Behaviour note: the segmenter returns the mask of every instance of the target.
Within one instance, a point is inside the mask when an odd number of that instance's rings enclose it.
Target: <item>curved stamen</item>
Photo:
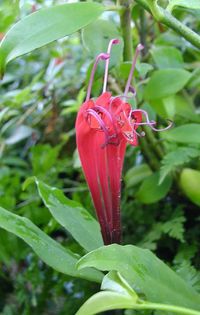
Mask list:
[[[130,88],[131,82],[133,75],[134,70],[136,65],[137,58],[139,54],[139,52],[145,47],[141,44],[138,44],[136,48],[135,54],[133,58],[133,60],[131,68],[127,82],[124,93],[124,97],[125,96],[127,95]]]
[[[109,63],[110,60],[108,58],[106,61],[105,69],[104,78],[103,89],[103,93],[106,92],[107,84],[108,77]],[[107,51],[107,55],[108,54],[110,55],[112,47],[112,45],[118,44],[120,42],[119,39],[112,39],[109,43]]]
[[[99,124],[101,128],[105,133],[107,136],[108,134],[108,130],[104,122],[96,111],[92,109],[90,109],[86,110],[86,113],[89,114],[95,118]]]
[[[109,59],[110,55],[106,53],[102,53],[100,54],[96,57],[95,62],[92,69],[89,82],[87,91],[86,100],[87,102],[90,98],[91,90],[92,89],[92,85],[94,78],[95,72],[98,64],[100,60],[105,60]]]
[[[172,121],[168,119],[167,121],[171,122],[170,123],[167,127],[158,129],[153,126],[156,125],[156,122],[152,120],[152,121],[149,120],[148,113],[144,110],[141,109],[131,110],[129,117],[130,116],[131,119],[131,115],[135,113],[133,112],[140,112],[145,116],[146,120],[146,122],[141,122],[139,123],[135,122],[132,124],[137,126],[144,125],[148,125],[152,130],[157,131],[165,131],[169,129],[173,126],[173,122]]]

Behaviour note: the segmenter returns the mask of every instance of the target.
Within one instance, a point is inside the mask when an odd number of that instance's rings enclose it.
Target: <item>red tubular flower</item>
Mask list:
[[[83,169],[92,197],[101,229],[103,238],[105,245],[113,243],[120,243],[121,239],[120,203],[121,181],[121,176],[126,147],[127,142],[136,147],[138,136],[144,136],[136,131],[140,125],[146,124],[155,130],[155,122],[149,120],[147,113],[140,109],[132,110],[130,104],[126,102],[129,90],[135,94],[135,90],[130,85],[136,62],[137,55],[143,46],[138,44],[124,94],[120,96],[113,97],[110,93],[106,91],[110,53],[113,44],[117,44],[119,41],[115,39],[110,41],[107,52],[98,55],[93,67],[87,93],[86,100],[82,105],[78,113],[76,123],[76,138],[78,150]],[[90,94],[96,68],[101,59],[106,61],[103,90],[103,93],[96,99],[91,99]],[[146,122],[142,122],[143,115],[146,119]]]

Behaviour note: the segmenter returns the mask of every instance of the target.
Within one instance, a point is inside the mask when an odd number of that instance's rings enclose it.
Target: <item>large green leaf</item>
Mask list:
[[[136,194],[137,199],[141,202],[145,204],[148,204],[156,202],[160,200],[165,197],[170,189],[172,181],[171,177],[168,177],[164,179],[160,185],[159,182],[159,178],[160,176],[158,172],[157,172],[153,174],[146,178],[145,178]]]
[[[108,44],[110,39],[116,38],[120,40],[119,44],[113,46],[112,51],[110,62],[111,66],[115,65],[120,62],[122,58],[123,46],[123,41],[120,35],[119,31],[113,22],[99,19],[87,27],[83,29],[82,37],[83,39],[83,43],[84,45],[90,53],[92,57],[94,57],[100,53],[102,52],[106,52],[107,50]]]
[[[178,6],[181,7],[187,8],[190,9],[194,9],[199,10],[200,8],[200,0],[169,0],[169,3],[167,7],[167,10],[172,11],[173,11],[174,8]]]
[[[66,249],[47,235],[36,226],[27,218],[18,216],[0,207],[0,227],[14,234],[24,240],[36,253],[44,262],[56,270],[65,274],[90,280],[100,282],[102,277],[100,273],[92,269],[81,272],[77,271],[75,266],[78,260],[79,256],[71,251]]]
[[[139,248],[132,245],[121,246],[116,244],[103,247],[92,252],[81,258],[78,264],[78,268],[93,267],[99,269],[99,270],[110,271],[114,270],[119,272],[129,283],[133,287],[138,289],[145,294],[147,299],[152,302],[168,304],[185,307],[192,308],[196,310],[200,310],[200,295],[189,285],[172,270],[152,253],[148,250]]]
[[[58,39],[77,31],[97,19],[99,15],[103,12],[104,8],[102,5],[95,3],[89,3],[76,3],[59,5],[43,9],[29,15],[14,25],[8,32],[1,44],[0,49],[0,73],[3,74],[5,66],[8,62],[17,57]]]
[[[100,292],[94,295],[85,302],[76,314],[77,315],[91,315],[99,313],[103,311],[118,309],[124,309],[145,310],[158,310],[178,313],[182,315],[184,314],[189,315],[200,315],[200,312],[192,310],[187,308],[179,307],[172,305],[154,303],[140,299],[134,290],[130,286],[127,281],[123,278],[119,272],[111,271],[104,277],[101,288],[105,292]]]
[[[183,125],[165,132],[165,135],[163,132],[163,138],[167,139],[167,140],[175,142],[186,143],[190,144],[192,143],[196,144],[200,144],[200,124],[186,124],[184,125]]]
[[[146,86],[145,91],[145,98],[150,100],[162,98],[172,95],[176,93],[182,89],[186,84],[192,75],[187,71],[182,69],[161,69],[163,70],[158,70],[154,72]]]
[[[67,229],[78,243],[84,248],[88,251],[90,251],[99,247],[103,246],[103,242],[102,237],[100,231],[100,227],[97,221],[78,203],[69,199],[64,195],[62,191],[54,187],[51,187],[36,179],[36,185],[37,183],[39,193],[45,204],[57,222]]]

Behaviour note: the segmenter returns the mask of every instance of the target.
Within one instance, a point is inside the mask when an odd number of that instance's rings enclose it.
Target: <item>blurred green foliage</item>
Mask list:
[[[199,128],[200,116],[200,52],[177,34],[156,22],[136,3],[132,11],[134,47],[141,40],[145,45],[145,51],[141,61],[137,63],[135,74],[136,99],[138,106],[147,110],[152,118],[157,120],[160,128],[166,124],[166,118],[173,120],[175,128],[165,133],[155,133],[145,128],[146,136],[136,148],[128,147],[124,168],[122,186],[122,215],[124,243],[134,244],[153,250],[161,258],[171,265],[183,278],[200,292],[200,214],[199,210],[200,190],[200,164],[199,160],[200,144]],[[117,12],[110,12],[103,15],[106,22],[99,20],[78,33],[52,43],[10,63],[3,79],[0,83],[0,206],[10,209],[15,213],[29,218],[51,236],[74,251],[80,251],[79,247],[65,231],[57,224],[41,201],[34,185],[29,185],[23,192],[22,185],[28,177],[36,176],[48,184],[60,188],[71,199],[79,202],[93,214],[93,207],[76,152],[74,124],[77,110],[83,101],[92,59],[105,45],[110,37],[120,33],[119,18]],[[73,279],[57,273],[42,263],[22,241],[0,229],[0,315],[59,314],[73,315],[82,303],[95,292],[97,286],[82,280]],[[42,7],[65,2],[63,1],[11,1],[1,0],[0,5],[0,37],[18,19]],[[130,67],[129,62],[122,62],[122,47],[115,52],[109,79],[109,88],[115,94],[120,94]],[[174,15],[199,33],[200,27],[200,11],[190,8],[174,7]],[[102,70],[101,67],[97,74],[92,94],[97,95],[101,90],[102,81],[100,77]],[[125,314],[136,314],[130,310]]]

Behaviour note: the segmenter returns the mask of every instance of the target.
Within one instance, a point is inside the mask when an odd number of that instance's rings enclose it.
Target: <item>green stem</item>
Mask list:
[[[159,162],[153,151],[153,150],[150,149],[149,144],[146,139],[147,138],[140,138],[139,143],[140,141],[140,146],[142,153],[144,157],[144,158],[152,170],[152,171],[156,171],[158,170],[160,166],[159,167]]]
[[[182,36],[196,47],[200,49],[200,36],[181,22],[177,19],[169,12],[158,5],[157,4],[155,0],[135,0],[135,1],[147,10],[150,11],[154,18],[159,22],[169,27]]]
[[[131,19],[131,0],[120,0],[119,3],[122,8],[121,11],[120,18],[122,33],[124,41],[124,61],[128,61],[132,60],[133,55],[132,38]]]
[[[181,314],[182,315],[200,315],[200,312],[198,311],[192,310],[184,307],[174,306],[175,305],[159,304],[155,303],[147,302],[142,301],[142,302],[141,306],[137,306],[138,309],[157,310],[172,312]]]
[[[143,128],[145,132],[147,139],[150,145],[150,149],[152,149],[153,150],[155,155],[157,156],[159,160],[163,158],[164,154],[164,153],[161,146],[160,145],[154,134],[150,128],[146,126],[143,127]]]

